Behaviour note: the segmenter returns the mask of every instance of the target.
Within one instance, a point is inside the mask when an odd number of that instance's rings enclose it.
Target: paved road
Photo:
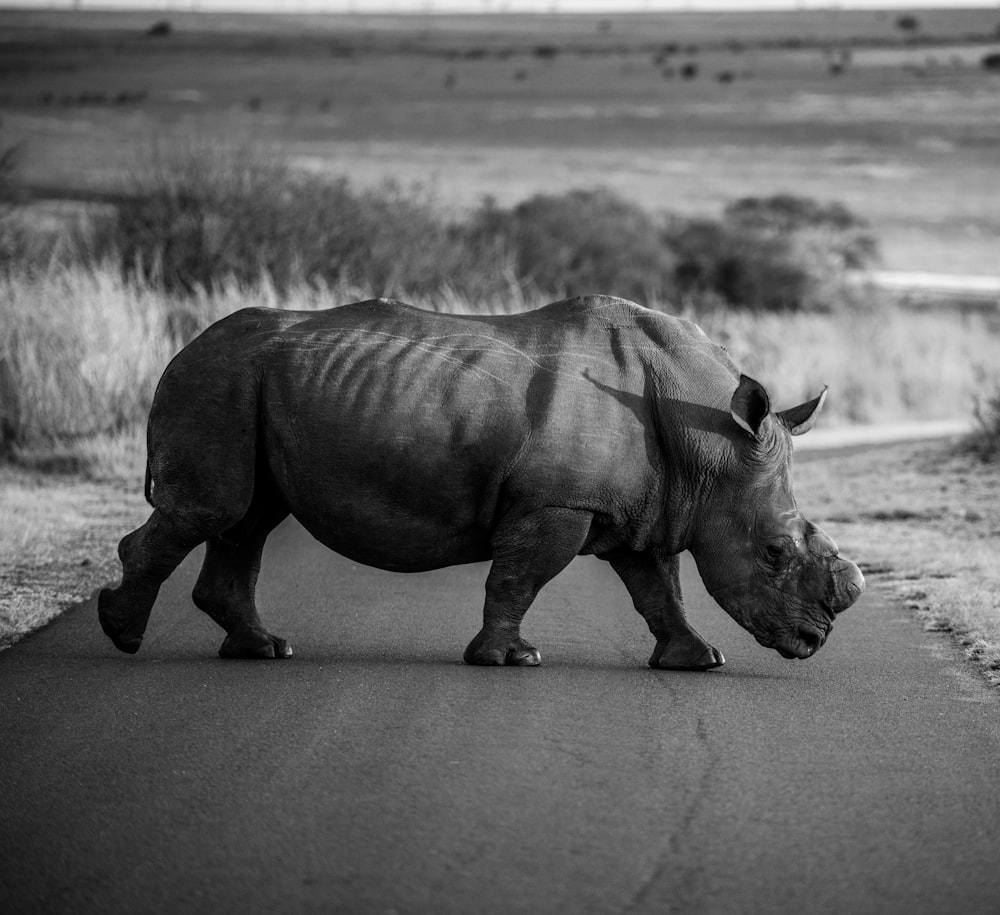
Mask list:
[[[477,630],[483,565],[412,576],[375,572],[329,554],[291,523],[273,534],[262,575],[261,602],[267,619],[297,650],[290,662],[224,662],[213,657],[222,635],[186,600],[197,566],[190,560],[167,582],[139,656],[120,655],[100,633],[92,607],[76,609],[0,656],[0,908],[1,912],[796,913],[996,913],[1000,904],[1000,704],[940,636],[923,633],[912,617],[870,593],[840,620],[828,645],[812,661],[791,663],[759,647],[705,597],[689,564],[685,577],[695,623],[729,658],[725,668],[705,674],[654,672],[643,666],[652,642],[609,568],[595,559],[579,559],[545,590],[527,618],[526,631],[544,653],[539,669],[477,669],[458,662],[465,643]]]

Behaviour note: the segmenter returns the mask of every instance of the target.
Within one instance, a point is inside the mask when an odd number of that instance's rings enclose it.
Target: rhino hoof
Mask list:
[[[725,659],[721,651],[711,646],[705,645],[699,646],[694,650],[689,649],[672,648],[669,643],[662,646],[658,644],[649,661],[649,666],[655,669],[695,671],[703,671],[716,668],[725,664]]]
[[[224,641],[219,650],[219,657],[229,659],[286,659],[292,657],[293,652],[290,645],[283,639],[266,633],[252,632],[251,633],[231,634]]]
[[[109,611],[109,607],[111,600],[111,591],[105,587],[97,591],[96,598],[100,625],[105,634],[112,642],[116,648],[125,653],[134,654],[138,652],[143,640],[142,635],[133,635],[129,636],[125,634],[125,628],[116,626]]]
[[[120,639],[112,638],[112,641],[116,648],[125,653],[130,654],[136,654],[140,648],[142,643],[142,637],[131,639]]]
[[[540,652],[536,648],[529,646],[510,648],[504,656],[504,664],[510,666],[539,666],[541,662]]]
[[[522,639],[518,639],[512,643],[490,646],[486,647],[484,638],[481,632],[467,648],[463,656],[466,663],[478,666],[538,666],[541,662],[540,652]]]

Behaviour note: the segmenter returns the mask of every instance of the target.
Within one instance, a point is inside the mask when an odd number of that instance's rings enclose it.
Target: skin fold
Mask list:
[[[711,342],[695,324],[611,297],[568,299],[522,315],[477,317],[434,314],[382,299],[316,312],[246,309],[221,320],[189,344],[167,367],[156,391],[148,426],[147,498],[154,509],[147,523],[121,540],[122,583],[98,594],[99,617],[104,630],[122,651],[137,652],[160,585],[194,546],[208,544],[192,599],[227,632],[219,654],[228,657],[290,657],[288,643],[264,629],[253,599],[266,535],[290,513],[321,543],[357,562],[404,573],[490,559],[482,628],[464,652],[469,664],[536,665],[541,654],[521,637],[521,620],[540,589],[578,554],[595,554],[613,565],[656,640],[651,666],[705,671],[725,661],[685,620],[677,555],[690,549],[710,594],[759,641],[789,657],[809,657],[824,643],[836,614],[854,602],[865,587],[858,567],[839,556],[833,541],[798,513],[791,487],[791,436],[809,430],[824,398],[774,414],[764,388],[738,371],[723,348]]]

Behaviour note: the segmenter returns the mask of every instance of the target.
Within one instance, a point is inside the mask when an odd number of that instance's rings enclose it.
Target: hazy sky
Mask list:
[[[1000,7],[1000,0],[881,0],[0,0],[0,5],[7,7],[113,9],[137,8],[152,9],[246,10],[279,12],[328,11],[334,12],[355,11],[420,11],[543,12],[557,11],[574,12],[623,12],[627,10],[647,10],[651,11],[719,9],[751,10],[756,8],[781,9],[854,8],[937,8]]]

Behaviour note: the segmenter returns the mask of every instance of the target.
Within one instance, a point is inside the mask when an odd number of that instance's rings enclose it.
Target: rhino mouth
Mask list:
[[[829,628],[824,630],[810,626],[800,626],[794,631],[783,634],[769,646],[773,648],[784,658],[790,660],[798,659],[803,660],[813,656],[824,644],[829,633]]]

